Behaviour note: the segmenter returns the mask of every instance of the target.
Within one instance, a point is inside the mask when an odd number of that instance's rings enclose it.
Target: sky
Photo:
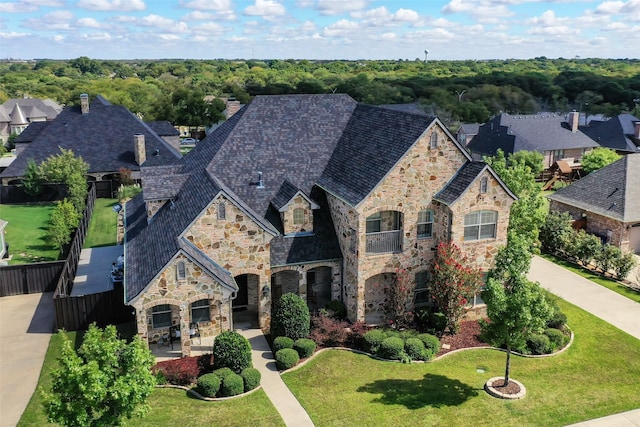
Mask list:
[[[550,58],[640,58],[640,0],[279,0],[0,0],[0,59],[69,59],[85,56],[95,59],[239,59],[417,59],[438,60],[525,59],[543,56]]]

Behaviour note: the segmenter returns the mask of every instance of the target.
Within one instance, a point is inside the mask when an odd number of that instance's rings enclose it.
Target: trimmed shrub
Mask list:
[[[543,334],[532,334],[529,338],[527,344],[532,354],[537,355],[547,354],[552,352],[553,350],[550,340],[548,336]]]
[[[404,348],[405,352],[411,360],[427,360],[430,358],[428,352],[425,347],[423,342],[417,338],[409,338],[405,341]]]
[[[556,349],[561,348],[564,344],[564,339],[565,335],[560,330],[551,328],[549,328],[544,331],[544,333],[549,339],[551,343],[555,350]]]
[[[237,373],[241,372],[244,368],[252,367],[251,348],[249,341],[244,337],[238,333],[233,331],[225,331],[216,337],[213,348],[214,368],[228,367]]]
[[[314,352],[316,348],[316,344],[313,340],[306,338],[302,338],[295,341],[293,347],[298,353],[301,358],[307,358],[311,356]]]
[[[448,320],[445,314],[440,312],[434,312],[429,316],[430,328],[436,335],[442,335],[448,323]]]
[[[414,338],[418,335],[417,331],[411,329],[407,329],[399,332],[399,337],[403,339],[405,342],[410,338]]]
[[[220,395],[223,397],[227,397],[234,396],[244,393],[244,382],[243,378],[239,375],[235,373],[231,373],[223,379],[220,391]]]
[[[340,320],[346,319],[346,307],[343,302],[337,300],[333,300],[326,304],[325,308],[328,312],[328,315],[333,318]]]
[[[255,368],[246,368],[240,374],[243,379],[244,383],[244,391],[247,392],[254,389],[259,386],[261,378],[261,373]]]
[[[587,233],[583,230],[579,230],[574,236],[574,239],[572,251],[574,256],[586,267],[595,258],[602,247],[602,242],[597,236]]]
[[[547,328],[557,329],[562,330],[566,323],[567,317],[561,310],[558,306],[555,300],[547,298],[547,301],[553,310],[552,316],[547,320],[546,324]]]
[[[156,380],[156,384],[159,385],[166,385],[168,382],[166,377],[163,371],[161,370],[154,370],[153,372]]]
[[[286,370],[291,368],[295,366],[299,361],[299,356],[297,352],[293,349],[283,349],[278,351],[275,355],[276,359],[276,363],[279,370]]]
[[[347,345],[357,349],[366,350],[366,343],[364,339],[364,336],[370,329],[364,322],[360,321],[353,324],[349,328],[351,332],[349,334],[346,343]]]
[[[597,266],[602,270],[603,274],[605,274],[614,266],[615,260],[621,256],[621,250],[617,247],[610,244],[605,244],[599,252],[596,257],[595,261]]]
[[[334,319],[326,313],[321,312],[314,315],[311,320],[312,327],[309,336],[317,345],[325,347],[344,346],[349,336],[347,329],[348,323],[344,321]]]
[[[440,343],[439,339],[435,336],[430,334],[422,333],[424,334],[419,334],[416,338],[420,339],[423,343],[426,349],[433,355],[437,354],[440,350]]]
[[[388,337],[383,340],[376,354],[381,357],[386,359],[397,360],[404,360],[407,358],[407,354],[404,351],[404,342],[401,338],[397,337]]]
[[[372,329],[364,334],[364,340],[366,344],[366,350],[372,353],[377,353],[381,343],[386,337],[385,332],[379,329]]]
[[[229,368],[225,367],[213,371],[212,373],[216,375],[217,375],[223,382],[226,377],[231,375],[235,372]]]
[[[294,342],[294,340],[288,337],[282,336],[277,336],[273,341],[273,349],[274,353],[282,349],[287,348],[293,348]]]
[[[392,337],[396,338],[400,338],[402,339],[401,333],[399,331],[392,329],[385,329],[384,332],[386,338]]]
[[[199,377],[197,381],[197,391],[202,395],[206,397],[215,397],[220,389],[221,383],[221,379],[217,375],[212,373],[209,373]]]
[[[624,280],[631,270],[637,265],[637,261],[634,254],[634,253],[628,251],[622,252],[613,261],[613,265],[612,267],[616,276],[620,280]]]
[[[271,321],[271,334],[274,336],[285,336],[295,340],[309,336],[310,329],[310,313],[305,301],[300,297],[292,293],[286,293],[276,302]]]
[[[208,353],[202,354],[204,355],[197,356],[197,363],[199,371],[199,376],[209,373],[213,371],[213,359],[212,354]]]

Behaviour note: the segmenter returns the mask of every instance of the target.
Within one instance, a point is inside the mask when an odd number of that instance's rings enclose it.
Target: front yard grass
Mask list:
[[[106,199],[98,198],[96,200],[84,246],[86,248],[91,248],[105,246],[112,246],[117,244],[116,230],[117,222],[117,215],[112,208],[117,203],[117,199]]]
[[[511,377],[523,383],[527,389],[527,396],[521,401],[509,401],[492,398],[483,389],[484,383],[491,377],[504,375],[505,353],[488,349],[466,350],[426,364],[406,364],[377,361],[367,356],[344,351],[326,351],[299,369],[283,375],[283,379],[308,412],[316,426],[376,425],[517,426],[560,426],[638,408],[638,386],[640,367],[640,341],[561,299],[559,304],[575,334],[575,342],[566,352],[557,356],[537,359],[512,356]]]
[[[146,426],[182,426],[180,427],[217,425],[232,426],[284,426],[283,420],[263,390],[258,390],[247,396],[220,402],[207,402],[188,397],[183,389],[162,389],[158,388],[154,390],[147,402],[151,409],[143,418],[135,418],[127,421],[127,425]],[[48,424],[42,405],[43,401],[39,388],[50,390],[52,384],[51,373],[57,366],[57,360],[60,355],[62,339],[55,333],[50,341],[36,390],[30,400],[19,422],[17,427],[43,426]],[[69,337],[78,347],[81,343],[82,332],[67,332]]]
[[[21,264],[57,260],[60,252],[45,239],[51,212],[55,205],[51,203],[35,203],[33,204],[0,204],[0,218],[8,222],[5,238],[9,248],[9,252],[12,258],[9,264]]]
[[[548,260],[593,282],[611,290],[636,302],[640,303],[640,292],[637,291],[621,283],[602,276],[602,275],[581,267],[575,264],[549,254],[541,254],[540,256]]]

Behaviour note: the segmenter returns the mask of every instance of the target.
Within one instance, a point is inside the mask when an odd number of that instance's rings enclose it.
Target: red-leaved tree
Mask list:
[[[481,272],[478,268],[472,267],[468,259],[454,243],[440,243],[437,248],[436,256],[433,262],[430,289],[430,293],[433,301],[438,310],[446,316],[450,333],[454,334],[458,332],[460,319],[464,313],[469,301],[479,289],[481,284]]]

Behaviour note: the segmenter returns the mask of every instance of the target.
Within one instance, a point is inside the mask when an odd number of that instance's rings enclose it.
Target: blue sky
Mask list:
[[[492,59],[554,57],[640,58],[640,0],[267,0],[0,0],[0,58],[41,58],[66,59],[84,56],[99,59],[218,58],[297,59],[423,59],[428,49],[428,59]]]

